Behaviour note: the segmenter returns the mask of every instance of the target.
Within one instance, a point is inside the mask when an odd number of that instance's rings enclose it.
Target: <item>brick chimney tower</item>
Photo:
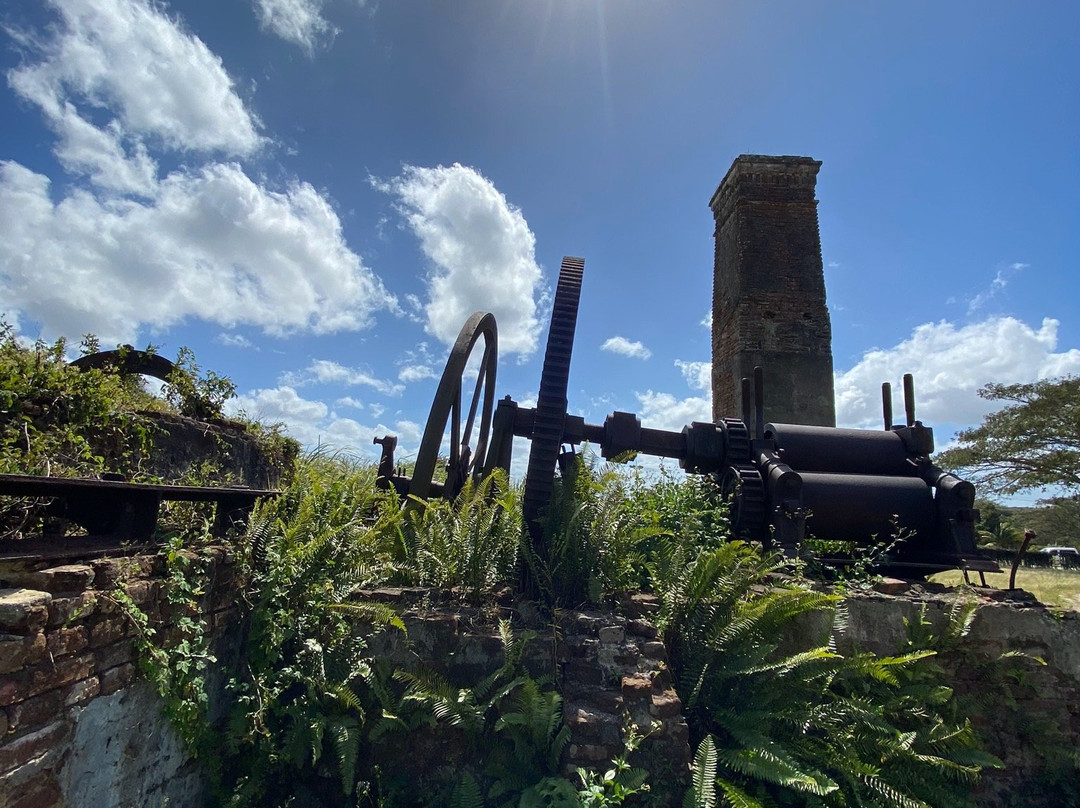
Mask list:
[[[830,319],[827,307],[815,195],[816,177],[821,163],[808,157],[741,155],[735,160],[710,202],[716,223],[713,299],[712,352],[713,419],[741,415],[741,378],[752,377],[755,364],[765,370],[764,415],[769,422],[835,426],[835,411]]]

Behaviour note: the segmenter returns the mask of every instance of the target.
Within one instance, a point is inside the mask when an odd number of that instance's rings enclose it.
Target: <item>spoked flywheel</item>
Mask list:
[[[447,464],[447,477],[442,489],[443,497],[455,497],[469,478],[478,476],[483,467],[491,430],[497,362],[497,329],[495,319],[491,313],[477,312],[470,317],[463,327],[452,349],[436,393],[417,455],[408,493],[419,498],[427,498],[432,490],[432,480],[448,423],[450,427],[449,460]],[[465,378],[475,346],[482,336],[484,347],[475,381],[467,380],[472,392],[463,424],[463,389],[468,389]]]

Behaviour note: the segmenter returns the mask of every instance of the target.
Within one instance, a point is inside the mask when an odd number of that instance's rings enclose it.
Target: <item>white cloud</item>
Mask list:
[[[712,367],[711,362],[697,361],[687,361],[677,360],[673,363],[679,368],[690,388],[711,393],[712,385]]]
[[[430,353],[427,342],[419,342],[414,350],[406,350],[397,361],[399,381],[406,384],[433,378],[441,377],[443,359],[434,357]],[[476,363],[471,361],[466,369],[467,373],[472,370],[472,365]],[[471,359],[478,358],[480,353],[478,350]]]
[[[253,343],[247,338],[241,334],[227,333],[220,333],[217,338],[217,342],[228,347],[242,348],[245,349],[255,347]]]
[[[376,377],[369,372],[358,368],[351,368],[330,360],[314,360],[307,368],[298,373],[285,373],[281,379],[286,384],[299,386],[313,383],[326,384],[340,384],[348,386],[365,386],[387,395],[399,395],[405,387]]]
[[[693,421],[711,422],[711,396],[692,396],[680,399],[669,393],[649,391],[642,393],[635,393],[641,408],[637,414],[644,427],[677,432]]]
[[[13,32],[35,60],[6,74],[14,91],[39,107],[57,137],[55,152],[62,166],[77,180],[65,196],[53,199],[50,179],[14,162],[0,162],[0,305],[11,317],[40,322],[45,334],[97,332],[104,342],[134,341],[141,327],[164,328],[193,317],[231,329],[245,323],[279,336],[304,330],[323,333],[368,327],[376,310],[397,310],[397,302],[345,243],[340,220],[330,203],[309,184],[297,181],[275,190],[255,182],[236,163],[190,161],[194,152],[244,157],[256,153],[265,141],[218,57],[155,2],[144,0],[50,0],[58,21],[44,33]],[[160,178],[154,151],[174,150],[189,167]]]
[[[419,240],[424,253],[434,266],[428,280],[428,299],[425,305],[426,330],[445,344],[453,344],[464,321],[476,310],[491,311],[498,321],[500,353],[527,356],[536,351],[540,329],[536,302],[543,276],[535,258],[535,238],[520,210],[509,203],[491,182],[474,169],[457,164],[448,167],[424,168],[407,165],[400,176],[386,183],[374,182],[376,187],[397,197],[406,220]]]
[[[439,378],[439,373],[433,368],[426,365],[404,365],[399,371],[398,376],[398,380],[406,384],[430,378]]]
[[[413,322],[420,323],[424,323],[423,313],[424,305],[418,296],[410,293],[405,295],[404,299],[407,305],[407,316]]]
[[[210,164],[197,171],[172,173],[162,181],[153,200],[101,199],[78,189],[55,205],[50,197],[50,179],[13,162],[0,162],[0,308],[20,311],[55,333],[97,332],[105,342],[133,340],[141,324],[166,327],[193,316],[231,328],[248,323],[276,336],[306,330],[324,333],[368,327],[378,309],[397,309],[396,300],[344,242],[340,221],[330,204],[310,184],[297,182],[279,193],[255,184],[236,164]]]
[[[50,1],[61,21],[45,39],[26,34],[22,40],[34,44],[42,59],[9,72],[8,81],[17,93],[38,105],[61,137],[60,156],[74,165],[115,161],[120,140],[150,138],[165,147],[181,151],[219,151],[235,156],[251,154],[263,144],[256,118],[246,109],[221,61],[201,40],[185,31],[178,21],[167,16],[158,5],[140,0],[80,0],[76,2]],[[75,111],[71,102],[80,103],[100,114],[103,109],[116,116],[105,130],[109,138],[93,147],[86,118]],[[101,151],[100,160],[89,155],[88,148]],[[136,141],[136,161],[143,160]]]
[[[228,409],[232,412],[243,410],[249,417],[268,422],[299,423],[310,423],[319,421],[328,415],[329,409],[325,403],[317,401],[307,400],[299,396],[294,388],[286,385],[277,388],[256,390],[230,401]]]
[[[143,142],[135,142],[125,149],[123,132],[119,124],[114,120],[104,128],[95,127],[80,116],[72,104],[65,102],[60,116],[49,121],[60,139],[54,153],[67,171],[87,176],[92,184],[107,191],[137,194],[144,197],[152,195],[157,186],[157,162],[150,156]]]
[[[968,315],[972,314],[981,308],[1007,286],[1011,276],[1027,268],[1028,264],[1019,262],[1015,262],[998,270],[989,288],[981,292],[968,302]]]
[[[619,354],[628,357],[646,360],[650,358],[652,354],[640,341],[631,341],[621,336],[616,336],[606,340],[601,346],[601,350]]]
[[[399,439],[398,459],[407,459],[415,454],[424,429],[414,422],[402,419],[389,426],[380,422],[374,425],[363,424],[353,419],[340,417],[323,402],[302,398],[293,387],[286,385],[275,388],[253,390],[229,401],[226,408],[228,415],[242,410],[248,416],[270,423],[282,423],[290,435],[298,440],[307,449],[319,448],[330,451],[342,451],[364,458],[373,460],[379,457],[379,447],[373,444],[373,437],[389,434],[397,435]],[[372,412],[372,418],[378,418],[380,414]]]
[[[309,55],[313,54],[318,45],[328,43],[339,31],[322,16],[323,0],[252,0],[260,26],[287,41],[299,46]]]
[[[974,425],[996,406],[978,397],[977,390],[988,382],[1014,383],[1080,373],[1080,349],[1056,352],[1059,321],[1045,318],[1037,330],[1012,317],[993,317],[981,322],[958,327],[949,322],[929,323],[917,327],[910,338],[887,350],[877,349],[867,352],[853,368],[836,374],[835,381],[838,425],[876,429],[881,422],[881,383],[887,381],[894,385],[894,412],[902,413],[901,380],[904,373],[912,373],[914,377],[918,418],[930,424],[941,423]]]

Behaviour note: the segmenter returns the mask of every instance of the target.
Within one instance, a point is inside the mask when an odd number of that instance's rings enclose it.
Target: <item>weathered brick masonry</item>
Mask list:
[[[805,157],[777,157],[742,155],[736,159],[709,203],[715,219],[712,352],[713,356],[713,418],[739,417],[741,409],[740,379],[752,376],[756,364],[766,369],[766,419],[775,422],[835,426],[835,415],[830,317],[827,309],[815,193],[816,176],[821,163]]]
[[[138,679],[133,640],[135,628],[110,594],[119,585],[149,616],[152,624],[166,630],[173,616],[163,594],[163,559],[158,556],[138,556],[56,566],[7,563],[0,573],[0,637],[0,808],[59,808],[63,806],[117,806],[198,805],[204,781],[161,716],[161,702],[149,686]],[[210,584],[203,605],[213,637],[222,639],[237,622],[235,567],[225,549],[208,550]]]
[[[403,616],[407,633],[388,632],[374,638],[371,650],[378,657],[403,668],[425,667],[435,670],[459,686],[472,685],[501,665],[504,653],[496,631],[497,618],[512,618],[517,632],[532,630],[538,635],[527,646],[522,660],[532,676],[553,678],[563,699],[563,714],[572,736],[564,754],[562,771],[573,780],[576,769],[606,770],[612,760],[624,751],[624,739],[631,726],[645,738],[631,762],[650,771],[652,806],[679,806],[689,783],[691,753],[688,728],[668,669],[666,649],[649,617],[656,607],[655,599],[640,595],[626,601],[619,613],[569,610],[561,611],[556,626],[526,618],[517,608],[477,609],[448,604],[434,608],[429,605],[439,594],[428,590],[388,589],[368,593],[369,598],[394,605]],[[453,751],[410,738],[404,740],[413,770],[420,771],[452,762]],[[425,760],[419,749],[428,749],[431,759]],[[399,750],[390,747],[385,753],[395,755]]]
[[[118,584],[158,622],[166,625],[172,616],[164,596],[161,558],[143,556],[49,567],[45,564],[0,568],[0,648],[0,808],[73,808],[77,806],[202,806],[207,782],[160,715],[161,702],[137,673],[132,640],[134,628],[108,593]],[[554,675],[564,699],[564,716],[572,731],[565,768],[602,766],[619,752],[628,721],[650,734],[636,761],[649,770],[654,792],[666,804],[677,805],[687,776],[690,757],[687,729],[666,663],[666,650],[649,618],[650,600],[636,596],[618,612],[563,612],[557,626],[537,624],[539,635],[525,655],[532,673]],[[993,751],[1006,762],[1007,769],[987,772],[976,796],[982,808],[1061,805],[1046,778],[1046,743],[1066,750],[1080,748],[1080,612],[1057,615],[1032,601],[1000,602],[986,592],[965,650],[942,659],[956,690],[983,695],[988,685],[1000,691],[1007,682],[988,683],[986,661],[1016,649],[1034,657],[1010,674],[1008,698],[988,699],[989,709],[970,716]],[[395,603],[406,618],[407,636],[393,631],[373,638],[372,651],[392,664],[430,666],[463,685],[474,683],[502,662],[494,618],[513,615],[523,629],[528,624],[516,606],[495,611],[436,604],[440,595],[419,589],[370,592],[371,599]],[[902,647],[907,628],[922,608],[940,630],[957,595],[915,587],[898,595],[852,594],[847,604],[847,630],[834,640],[841,653],[862,649],[890,655]],[[235,567],[225,550],[210,550],[211,581],[204,604],[222,672],[234,666],[237,644],[230,633],[239,623]],[[832,625],[824,612],[816,623],[797,626],[793,645],[824,643]],[[423,744],[411,736],[386,740],[403,744],[411,765],[418,765]],[[455,751],[432,746],[428,753],[440,764],[452,758]]]

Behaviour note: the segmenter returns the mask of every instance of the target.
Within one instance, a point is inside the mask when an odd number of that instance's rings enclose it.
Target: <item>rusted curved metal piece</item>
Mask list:
[[[425,499],[432,490],[432,480],[446,428],[450,424],[450,444],[446,483],[442,487],[443,497],[455,497],[469,477],[477,477],[483,467],[491,430],[497,365],[497,325],[492,313],[476,312],[465,323],[454,345],[438,386],[417,456],[409,488],[409,495]],[[462,424],[464,378],[474,347],[482,336],[484,341],[484,350],[465,419]],[[479,424],[475,421],[479,409]]]
[[[174,363],[159,354],[138,350],[131,346],[125,346],[120,349],[99,352],[80,357],[69,364],[82,370],[114,368],[117,372],[127,374],[136,373],[149,376],[167,382],[175,369]]]

